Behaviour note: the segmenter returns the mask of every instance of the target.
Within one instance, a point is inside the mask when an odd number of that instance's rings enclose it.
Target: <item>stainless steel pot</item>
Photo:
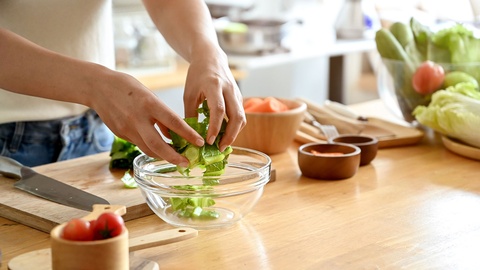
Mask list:
[[[235,5],[221,4],[207,3],[207,6],[210,12],[212,18],[219,18],[226,17],[234,19],[238,18],[245,12],[251,9],[252,7],[253,6],[245,5]]]
[[[237,23],[243,23],[248,27],[246,31],[233,31],[217,30],[218,37],[220,46],[228,53],[243,54],[261,54],[267,52],[273,51],[282,47],[282,40],[287,36],[291,26],[291,21],[276,19],[252,19],[248,20],[242,20]]]

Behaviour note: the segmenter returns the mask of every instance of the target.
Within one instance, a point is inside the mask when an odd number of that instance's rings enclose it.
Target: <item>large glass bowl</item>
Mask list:
[[[192,170],[189,176],[183,176],[176,170],[176,166],[164,160],[152,158],[146,155],[140,155],[133,161],[135,178],[148,205],[162,220],[172,225],[182,227],[189,227],[201,230],[225,227],[232,225],[242,219],[256,204],[263,193],[264,186],[270,179],[271,160],[267,154],[245,148],[233,147],[233,151],[229,156],[225,172],[220,176],[203,176],[202,170]]]
[[[394,115],[410,123],[415,123],[415,117],[411,114],[415,108],[420,105],[428,105],[431,99],[431,95],[421,95],[414,90],[412,84],[412,76],[417,67],[418,66],[409,67],[402,61],[387,59],[383,57],[378,70],[377,77],[378,92],[381,99]],[[475,78],[480,82],[480,63],[450,64],[452,63],[436,63],[441,65],[446,73],[453,71],[462,71],[467,73]]]

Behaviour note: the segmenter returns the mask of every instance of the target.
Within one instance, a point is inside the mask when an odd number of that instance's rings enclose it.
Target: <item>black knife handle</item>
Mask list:
[[[4,156],[0,156],[0,174],[1,174],[6,177],[16,179],[21,179],[21,168],[25,166],[15,160]]]

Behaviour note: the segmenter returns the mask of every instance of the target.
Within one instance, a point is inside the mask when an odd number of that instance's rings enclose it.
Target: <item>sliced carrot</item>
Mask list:
[[[251,97],[253,98],[249,98],[244,101],[243,106],[245,110],[246,110],[251,107],[264,101],[263,100],[262,98]]]
[[[267,97],[266,99],[265,97],[261,103],[260,103],[255,104],[244,110],[247,112],[266,112],[264,113],[271,112],[280,112],[288,110],[288,107],[283,103],[279,100],[273,97]]]
[[[284,111],[288,110],[288,106],[287,106],[282,102],[278,99],[273,97],[266,97],[264,100],[264,101],[271,102],[272,105],[277,107],[279,108],[275,111]]]

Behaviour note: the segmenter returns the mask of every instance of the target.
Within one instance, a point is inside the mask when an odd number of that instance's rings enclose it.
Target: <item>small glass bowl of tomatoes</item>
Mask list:
[[[222,174],[205,176],[203,168],[196,168],[191,170],[188,175],[179,172],[176,166],[163,159],[153,158],[143,154],[138,156],[134,161],[134,177],[148,205],[153,211],[158,216],[165,222],[178,227],[188,227],[201,230],[220,228],[231,226],[239,221],[252,210],[262,196],[265,185],[269,182],[271,173],[271,160],[269,156],[256,150],[233,146],[233,151],[229,154],[226,165]]]
[[[461,82],[469,82],[477,85],[480,78],[480,67],[479,63],[464,63],[462,64],[440,63],[427,60],[414,65],[412,61],[408,64],[402,61],[383,58],[377,72],[377,85],[379,96],[389,110],[396,116],[410,123],[415,124],[416,122],[415,118],[412,114],[415,108],[421,105],[425,106],[429,104],[433,93],[437,91],[454,85]]]

